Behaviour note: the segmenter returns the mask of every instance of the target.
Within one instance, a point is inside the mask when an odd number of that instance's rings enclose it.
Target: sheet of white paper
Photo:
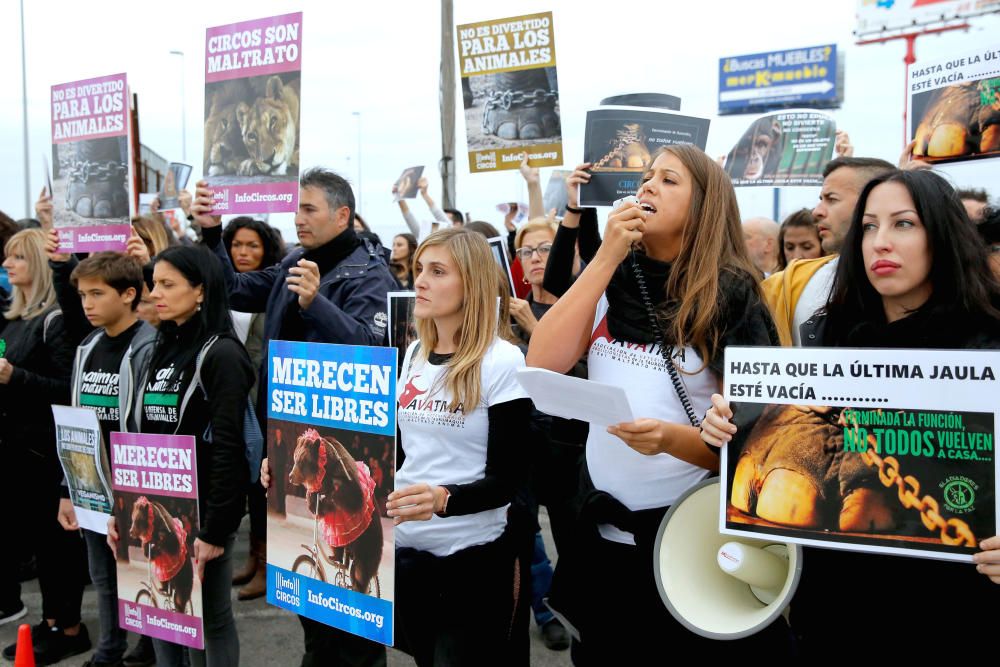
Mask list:
[[[554,416],[585,421],[595,425],[604,426],[634,421],[633,413],[624,389],[617,386],[585,380],[537,368],[522,368],[517,371],[517,379],[530,396],[538,410]]]

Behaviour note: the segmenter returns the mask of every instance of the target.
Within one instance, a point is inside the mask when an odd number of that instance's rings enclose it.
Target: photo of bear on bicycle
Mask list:
[[[126,630],[194,648],[204,648],[202,586],[196,570],[194,544],[200,529],[194,438],[186,436],[116,433],[111,434],[111,461],[115,502],[113,512],[119,546],[117,574],[119,625]]]
[[[393,439],[386,436],[312,426],[300,423],[270,419],[268,426],[268,459],[273,483],[269,493],[269,501],[268,524],[268,564],[351,591],[391,601],[394,550],[392,538],[393,522],[385,514],[385,500],[393,485]]]

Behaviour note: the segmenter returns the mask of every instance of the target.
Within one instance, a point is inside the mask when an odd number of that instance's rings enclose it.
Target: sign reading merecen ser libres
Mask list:
[[[838,64],[836,44],[817,46],[720,58],[719,64],[719,114],[754,113],[789,107],[826,108],[840,107],[843,92],[838,84]]]

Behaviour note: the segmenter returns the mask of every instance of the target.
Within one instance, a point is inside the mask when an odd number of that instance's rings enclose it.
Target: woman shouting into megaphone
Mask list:
[[[528,365],[565,373],[586,352],[590,379],[623,387],[638,419],[603,429],[592,424],[586,445],[586,467],[580,495],[584,536],[576,554],[561,554],[556,577],[564,576],[567,562],[576,584],[564,588],[579,594],[562,600],[553,592],[553,606],[567,616],[581,636],[572,649],[575,664],[644,664],[657,646],[669,647],[672,653],[689,649],[703,656],[758,650],[781,654],[789,650],[788,634],[783,621],[747,641],[713,642],[689,632],[668,613],[658,594],[651,565],[655,532],[668,507],[686,490],[719,469],[717,451],[699,440],[698,417],[710,407],[710,396],[720,388],[724,348],[728,345],[772,345],[778,341],[769,313],[763,303],[744,244],[734,190],[728,177],[712,159],[693,146],[677,145],[658,150],[647,166],[634,201],[623,203],[609,216],[605,236],[592,262],[534,330],[527,358]]]

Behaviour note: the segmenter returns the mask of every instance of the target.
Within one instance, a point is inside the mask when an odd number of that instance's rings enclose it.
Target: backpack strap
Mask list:
[[[60,309],[56,309],[49,312],[45,317],[43,323],[43,329],[42,336],[43,344],[48,344],[47,336],[49,327],[51,323],[57,316],[61,316],[62,314]]]
[[[189,401],[197,387],[201,385],[201,370],[204,359],[212,345],[220,338],[217,334],[208,339],[197,355],[196,360],[194,375],[186,390],[182,399],[178,413],[178,420],[174,433],[175,435],[180,426],[184,412]],[[207,395],[207,391],[202,388],[203,392]]]

